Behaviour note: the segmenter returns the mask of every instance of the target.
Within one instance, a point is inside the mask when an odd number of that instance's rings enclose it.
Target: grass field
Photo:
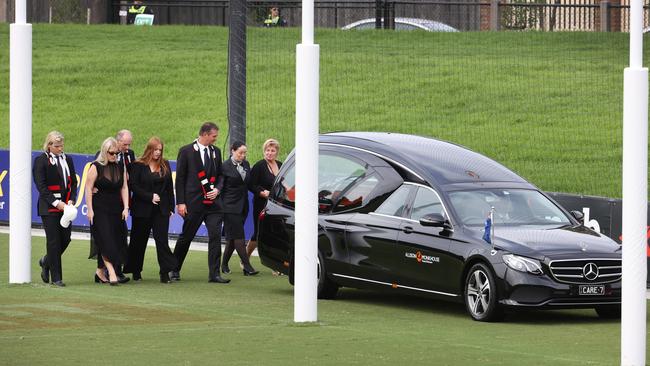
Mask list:
[[[182,281],[168,285],[158,283],[154,248],[148,248],[142,282],[113,287],[92,283],[95,261],[87,260],[88,242],[73,241],[63,257],[65,288],[56,288],[40,282],[37,259],[44,251],[44,238],[35,237],[32,242],[32,285],[8,285],[5,280],[0,281],[0,365],[78,365],[99,364],[122,365],[348,365],[390,364],[419,365],[612,365],[620,363],[620,322],[600,320],[592,310],[569,310],[510,314],[503,323],[480,323],[471,320],[460,305],[412,297],[404,297],[344,288],[338,299],[318,302],[319,323],[300,326],[293,323],[293,292],[285,277],[275,277],[254,258],[254,264],[263,271],[256,277],[245,277],[237,272],[228,276],[233,280],[228,286],[207,283],[206,253],[191,251],[184,267]],[[0,278],[8,279],[7,255],[0,257]],[[8,235],[0,233],[0,252],[8,253]]]
[[[620,33],[581,33],[493,32],[472,33],[378,32],[349,32],[319,29],[315,37],[321,48],[321,131],[366,130],[401,132],[432,136],[458,143],[495,158],[545,190],[617,197],[621,195],[622,74],[628,58],[628,35]],[[201,121],[214,119],[223,129],[217,145],[224,146],[227,129],[226,83],[227,71],[227,28],[215,27],[166,26],[145,28],[134,27],[36,24],[34,28],[33,63],[33,147],[38,150],[47,131],[58,128],[67,135],[67,152],[94,153],[103,139],[120,128],[130,128],[135,134],[134,149],[139,155],[147,138],[155,133],[165,140],[167,157],[175,158],[178,147],[192,140]],[[283,157],[294,144],[295,46],[300,38],[299,29],[248,29],[248,98],[247,119],[248,141],[253,162],[261,157],[260,145],[269,135],[280,139],[284,146]],[[8,25],[1,24],[0,33],[0,97],[0,147],[8,147]]]

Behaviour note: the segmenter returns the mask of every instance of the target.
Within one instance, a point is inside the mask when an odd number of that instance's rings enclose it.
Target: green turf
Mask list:
[[[87,260],[88,242],[74,240],[63,257],[65,288],[55,288],[40,281],[37,259],[44,252],[44,239],[35,237],[32,242],[32,285],[8,285],[7,255],[0,257],[0,365],[77,365],[100,364],[129,365],[342,365],[394,364],[473,365],[611,365],[620,363],[620,323],[600,320],[592,310],[569,310],[510,314],[503,323],[480,323],[471,320],[460,305],[419,298],[348,289],[342,290],[338,299],[318,302],[319,323],[303,325],[293,323],[293,292],[285,277],[275,277],[254,258],[253,263],[262,271],[258,277],[245,277],[239,273],[228,275],[233,281],[227,285],[207,283],[206,252],[190,252],[182,272],[183,281],[167,285],[156,282],[157,268],[154,249],[148,247],[142,281],[113,287],[93,283],[94,261]],[[8,235],[0,233],[0,252],[8,253]]]
[[[320,131],[353,130],[393,131],[433,136],[459,143],[496,159],[545,190],[615,197],[621,197],[622,119],[623,68],[628,64],[628,34],[616,33],[463,32],[459,33],[393,32],[382,31],[352,32],[317,28],[316,41],[321,48]],[[213,120],[222,126],[222,135],[216,144],[223,147],[227,130],[226,116],[227,28],[178,26],[138,27],[34,24],[33,30],[33,148],[38,150],[47,131],[57,129],[65,133],[67,152],[95,153],[105,137],[124,127],[134,130],[134,150],[141,155],[146,139],[156,133],[167,143],[166,156],[175,158],[178,147],[192,140],[201,121]],[[261,157],[260,144],[268,137],[278,137],[284,146],[282,158],[294,144],[295,72],[295,46],[300,40],[299,28],[273,29],[248,28],[248,141],[253,162]],[[8,44],[0,43],[0,147],[8,147]],[[8,25],[0,24],[0,40],[8,40]]]

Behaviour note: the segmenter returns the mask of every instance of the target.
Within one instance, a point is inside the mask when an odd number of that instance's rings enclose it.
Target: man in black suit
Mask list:
[[[76,200],[77,190],[77,177],[72,159],[64,154],[64,137],[60,132],[52,131],[47,136],[43,147],[44,153],[35,158],[33,169],[33,178],[39,194],[37,205],[38,213],[41,217],[46,235],[46,244],[47,254],[38,261],[42,269],[41,278],[45,283],[49,283],[51,274],[52,283],[58,286],[65,286],[62,277],[61,257],[70,242],[71,234],[71,225],[65,228],[60,223],[63,211],[68,204],[73,205]]]
[[[132,143],[132,133],[128,130],[120,130],[116,135],[116,139],[118,143],[118,147],[119,153],[117,157],[117,162],[125,165],[125,167],[127,172],[130,173],[131,165],[136,160],[134,152],[130,147]]]
[[[191,242],[202,222],[205,222],[209,237],[208,250],[209,281],[217,283],[229,283],[230,279],[224,279],[220,275],[221,241],[221,229],[223,216],[219,201],[217,199],[223,183],[221,179],[221,151],[212,144],[217,140],[219,130],[216,124],[206,121],[199,130],[199,137],[192,143],[180,148],[177,159],[176,180],[176,194],[177,212],[184,220],[182,231],[175,245],[174,254],[178,263],[176,270],[170,272],[170,279],[175,280],[180,280],[180,272]]]

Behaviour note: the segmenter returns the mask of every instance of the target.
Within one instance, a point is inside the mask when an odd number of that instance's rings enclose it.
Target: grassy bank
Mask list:
[[[499,32],[440,34],[413,32],[346,32],[338,30],[317,30],[316,39],[321,48],[321,131],[354,130],[379,130],[427,135],[460,143],[500,161],[545,190],[619,197],[621,188],[622,74],[627,62],[628,35],[615,33],[517,33]],[[33,145],[36,150],[49,130],[57,129],[67,134],[66,151],[89,153],[96,151],[103,138],[124,127],[134,131],[136,153],[140,153],[148,136],[159,134],[167,144],[166,155],[174,159],[179,146],[192,140],[201,121],[214,119],[223,129],[218,144],[223,147],[227,130],[226,82],[227,76],[227,28],[172,26],[143,28],[114,26],[52,25],[34,25],[34,88]],[[285,155],[294,144],[295,45],[300,39],[299,29],[248,29],[248,140],[252,161],[261,158],[260,145],[269,135],[281,139]],[[0,147],[8,147],[8,86],[0,87]],[[8,84],[8,44],[0,46],[0,86]],[[8,25],[0,25],[0,39],[8,40]]]

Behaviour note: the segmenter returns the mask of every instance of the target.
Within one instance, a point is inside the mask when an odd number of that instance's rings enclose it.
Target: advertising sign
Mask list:
[[[620,244],[622,241],[622,200],[600,197],[591,196],[573,195],[562,193],[547,193],[556,201],[566,209],[570,211],[581,211],[584,215],[584,225],[594,230],[608,236]],[[647,226],[646,231],[648,278],[647,283],[649,289],[650,287],[650,222]],[[650,206],[648,212],[648,219],[650,219]]]

